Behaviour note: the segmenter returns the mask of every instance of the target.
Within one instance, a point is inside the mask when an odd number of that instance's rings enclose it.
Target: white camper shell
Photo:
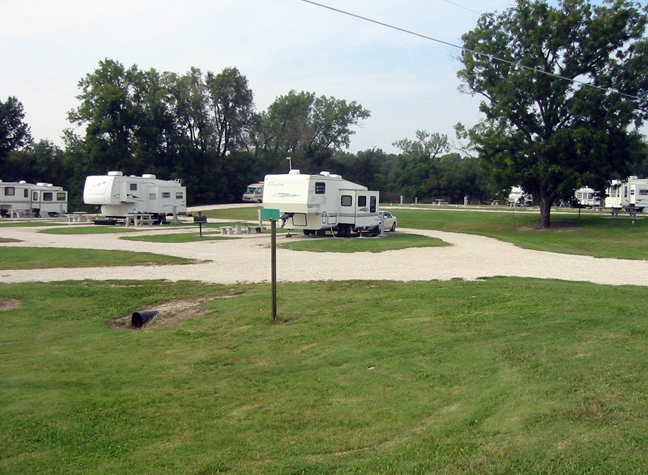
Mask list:
[[[328,231],[346,236],[353,232],[379,232],[381,218],[379,212],[379,191],[370,191],[364,186],[345,180],[339,175],[323,172],[317,175],[300,174],[299,170],[291,170],[289,174],[267,175],[264,180],[263,203],[264,208],[280,210],[282,226],[291,229],[301,229],[307,235],[316,234],[322,236]]]
[[[242,202],[262,203],[263,195],[263,191],[264,183],[262,182],[252,184],[248,185],[245,192],[242,197]]]
[[[618,180],[611,180],[610,185],[606,190],[605,207],[610,208],[613,216],[618,216],[621,209],[626,210],[633,218],[639,212],[648,213],[648,179],[640,179],[635,176],[630,176],[626,181]]]
[[[140,177],[136,176],[124,176],[121,171],[112,171],[104,176],[90,176],[86,177],[83,195],[84,203],[88,205],[100,205],[102,214],[107,218],[122,219],[135,214],[150,214],[154,220],[161,223],[166,221],[166,216],[176,214],[186,214],[186,187],[181,185],[180,180],[167,180],[157,179],[155,175],[145,174]]]
[[[599,192],[589,187],[584,187],[576,190],[574,197],[578,205],[582,207],[590,208],[599,207],[601,203],[600,197],[598,196]]]
[[[68,193],[61,187],[46,183],[40,183],[32,184],[25,181],[13,182],[4,182],[0,179],[0,216],[29,216],[46,218],[52,215],[64,216],[67,212]]]

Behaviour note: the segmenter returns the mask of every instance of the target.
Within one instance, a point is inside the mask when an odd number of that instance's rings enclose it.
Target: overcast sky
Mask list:
[[[459,93],[456,73],[460,66],[457,49],[344,15],[297,0],[0,0],[0,101],[15,95],[23,105],[34,139],[49,139],[60,145],[63,128],[68,128],[67,112],[78,106],[78,81],[96,69],[100,61],[107,58],[144,69],[185,73],[192,67],[217,73],[228,67],[236,67],[248,80],[258,111],[265,110],[276,98],[294,89],[356,102],[371,111],[371,117],[354,129],[350,151],[378,148],[394,153],[393,141],[413,137],[417,129],[443,133],[454,139],[453,125],[459,122],[472,126],[479,121],[478,99]],[[316,0],[320,3],[458,45],[462,34],[473,28],[481,12],[506,10],[513,0]]]

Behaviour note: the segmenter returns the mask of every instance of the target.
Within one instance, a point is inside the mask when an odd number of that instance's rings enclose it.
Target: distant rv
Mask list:
[[[579,206],[587,208],[599,207],[601,203],[600,197],[598,196],[599,192],[589,187],[583,187],[575,191],[574,199]]]
[[[327,231],[342,236],[348,236],[353,232],[367,232],[376,234],[380,232],[381,218],[379,207],[379,191],[369,191],[367,187],[345,180],[341,176],[324,171],[316,175],[300,174],[299,170],[292,169],[288,174],[274,175],[266,175],[265,179],[263,201],[264,208],[279,210],[284,227],[303,230],[303,234],[324,236]]]
[[[518,186],[512,187],[507,199],[509,206],[513,207],[518,206],[527,206],[531,205],[533,201],[533,197],[531,194],[527,194],[522,187]]]
[[[635,176],[631,176],[626,180],[611,180],[610,185],[606,190],[605,208],[610,208],[613,216],[617,216],[622,209],[626,211],[633,217],[640,213],[648,213],[648,179],[640,179]]]
[[[242,202],[262,203],[263,199],[263,191],[264,183],[262,182],[252,184],[248,185],[245,192],[242,197]]]
[[[68,197],[68,193],[61,187],[46,183],[40,183],[32,184],[25,181],[13,182],[4,182],[0,179],[0,216],[29,216],[45,218],[53,215],[62,216],[67,213]]]
[[[83,195],[84,203],[88,205],[101,205],[101,214],[108,218],[121,219],[133,214],[151,214],[154,220],[159,223],[166,222],[166,215],[181,214],[186,214],[186,187],[181,185],[180,180],[162,180],[151,174],[145,174],[140,177],[132,175],[125,177],[121,171],[111,171],[106,175],[86,177]]]

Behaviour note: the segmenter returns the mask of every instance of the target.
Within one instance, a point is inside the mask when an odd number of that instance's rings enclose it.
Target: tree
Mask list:
[[[442,153],[448,152],[450,149],[447,136],[445,134],[433,133],[429,133],[424,130],[417,130],[415,134],[417,139],[413,141],[407,138],[397,141],[392,144],[395,147],[400,149],[405,153],[411,155],[423,155],[433,159]]]
[[[211,71],[207,73],[206,83],[208,90],[213,117],[215,133],[215,148],[220,157],[225,157],[228,153],[237,151],[246,148],[248,135],[251,125],[254,109],[253,93],[249,87],[247,79],[235,68],[227,68],[215,76]]]
[[[316,97],[315,93],[297,92],[293,90],[286,95],[278,97],[259,118],[256,141],[258,147],[267,154],[273,167],[280,167],[285,156],[291,156],[296,167],[301,167],[311,171],[319,171],[332,158],[334,151],[350,146],[350,137],[354,132],[350,127],[370,116],[370,112],[354,101],[348,103],[344,100],[324,96]]]
[[[135,65],[128,70],[119,62],[107,59],[99,63],[99,68],[78,82],[82,93],[76,97],[82,102],[77,108],[68,113],[69,121],[78,126],[85,125],[85,148],[90,157],[90,162],[93,166],[93,172],[103,173],[111,169],[121,169],[128,168],[134,153],[134,138],[137,115],[133,99],[133,77],[139,73]]]
[[[11,96],[4,102],[0,101],[0,161],[5,159],[10,152],[29,145],[33,142],[30,132],[29,126],[23,122],[24,114],[23,106],[16,97]]]
[[[560,0],[556,9],[542,0],[516,0],[516,6],[499,15],[485,14],[479,20],[476,28],[463,36],[465,49],[460,57],[464,67],[458,72],[466,92],[484,97],[479,108],[486,118],[468,133],[500,187],[519,185],[539,198],[541,228],[549,227],[551,206],[556,198],[594,180],[609,179],[615,171],[623,173],[630,163],[631,132],[648,118],[648,41],[644,36],[648,16],[635,1],[627,0],[610,1],[608,6],[592,6],[588,0]]]

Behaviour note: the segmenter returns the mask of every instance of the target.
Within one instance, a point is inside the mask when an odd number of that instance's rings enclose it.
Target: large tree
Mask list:
[[[295,165],[307,171],[321,171],[322,167],[328,165],[335,151],[349,147],[351,135],[355,132],[350,128],[370,116],[370,112],[354,101],[348,103],[344,100],[323,96],[318,97],[313,93],[291,91],[286,95],[278,97],[268,108],[267,112],[260,114],[256,134],[257,147],[263,151],[274,168],[281,167],[286,156],[291,156]]]
[[[30,128],[24,121],[24,112],[23,107],[16,97],[11,96],[4,102],[0,101],[0,164],[10,152],[31,144],[33,141],[30,132]]]
[[[463,81],[466,92],[483,96],[480,108],[486,119],[470,130],[470,137],[500,186],[520,185],[538,198],[541,212],[539,228],[550,227],[550,207],[556,198],[572,192],[578,186],[611,178],[615,171],[623,173],[630,162],[633,129],[641,125],[648,115],[648,40],[644,37],[648,10],[631,0],[612,0],[601,6],[591,5],[588,0],[560,0],[556,9],[542,0],[517,0],[515,6],[500,15],[483,14],[475,29],[463,35],[464,47],[461,57],[463,67],[458,74]]]

